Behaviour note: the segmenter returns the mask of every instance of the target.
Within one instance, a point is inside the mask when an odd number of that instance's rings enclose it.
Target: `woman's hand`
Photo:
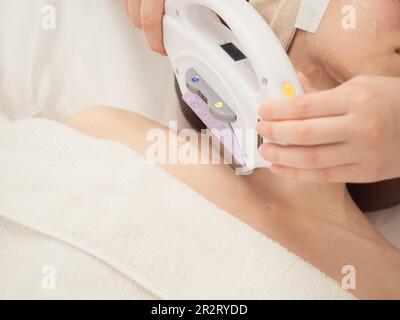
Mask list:
[[[273,163],[272,171],[277,175],[296,179],[319,182],[343,182],[364,183],[380,181],[400,177],[400,78],[359,76],[335,89],[321,92],[315,92],[299,97],[265,103],[260,110],[261,121],[258,127],[259,134],[269,140],[283,142],[291,146],[285,146],[270,144],[264,144],[259,151],[264,158]]]
[[[163,35],[162,20],[164,13],[164,0],[122,0],[124,6],[127,13],[130,17],[134,25],[143,30],[145,34],[149,47],[154,51],[161,54],[165,55],[166,53],[163,44]]]

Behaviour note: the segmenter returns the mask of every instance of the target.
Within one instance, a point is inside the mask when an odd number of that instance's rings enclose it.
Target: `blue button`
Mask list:
[[[199,81],[202,80],[198,77],[196,76],[192,78],[192,82],[195,83],[201,82]]]

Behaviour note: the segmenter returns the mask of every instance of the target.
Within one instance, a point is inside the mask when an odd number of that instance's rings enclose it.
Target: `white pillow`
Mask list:
[[[173,74],[167,58],[152,53],[147,48],[142,33],[135,29],[126,15],[119,0],[54,0],[50,1],[34,0],[0,0],[0,109],[14,120],[23,118],[38,117],[61,120],[89,105],[111,105],[138,112],[162,123],[167,123],[169,119],[181,118],[173,85]],[[53,5],[56,13],[56,30],[47,30],[42,28],[42,21],[48,17],[48,11],[41,12],[48,4]]]

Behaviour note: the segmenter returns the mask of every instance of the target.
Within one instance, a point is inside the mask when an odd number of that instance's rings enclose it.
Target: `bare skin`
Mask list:
[[[235,176],[231,167],[224,165],[159,165],[165,170],[216,205],[279,243],[315,266],[340,283],[344,275],[341,273],[343,266],[350,265],[355,266],[357,271],[357,289],[351,292],[362,299],[395,299],[400,298],[400,252],[381,237],[355,205],[348,194],[343,184],[315,184],[283,179],[275,176],[267,170],[258,170],[252,176],[241,177]],[[144,156],[152,142],[146,141],[146,135],[149,130],[156,128],[163,129],[167,134],[168,129],[137,114],[113,108],[101,107],[94,107],[84,110],[67,121],[68,125],[88,135],[109,140],[115,140],[127,145]]]

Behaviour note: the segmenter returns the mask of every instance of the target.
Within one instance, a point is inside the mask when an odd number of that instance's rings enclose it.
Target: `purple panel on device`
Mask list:
[[[243,166],[245,162],[243,158],[242,151],[238,142],[236,136],[232,127],[229,123],[223,122],[217,119],[212,115],[208,106],[199,96],[189,91],[183,95],[183,99],[191,108],[196,114],[223,144],[227,151],[232,154],[235,160],[238,164]]]

